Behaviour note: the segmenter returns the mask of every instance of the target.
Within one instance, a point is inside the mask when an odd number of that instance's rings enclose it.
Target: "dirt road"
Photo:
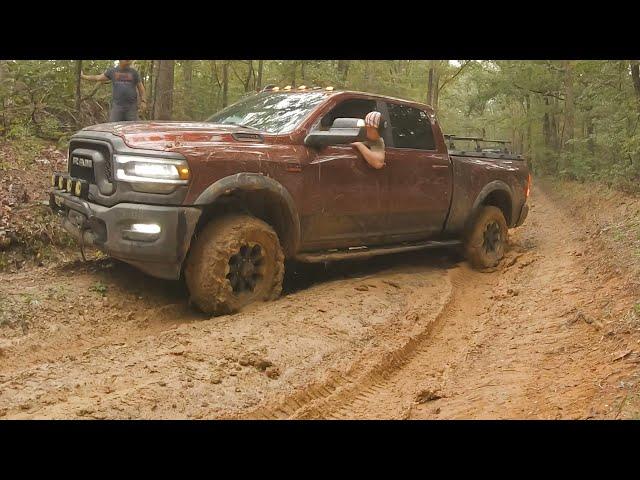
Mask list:
[[[285,295],[277,302],[255,305],[236,315],[208,318],[189,308],[182,284],[151,279],[123,264],[105,259],[21,270],[14,274],[0,274],[0,418],[628,418],[636,416],[640,354],[640,281],[602,238],[594,235],[600,227],[580,218],[539,188],[534,190],[530,217],[522,228],[512,232],[512,247],[499,268],[492,272],[474,272],[453,251],[434,251],[325,266],[293,266],[285,279]]]

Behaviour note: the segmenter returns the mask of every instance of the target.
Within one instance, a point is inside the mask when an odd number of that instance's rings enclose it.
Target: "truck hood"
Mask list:
[[[120,122],[99,124],[84,128],[83,132],[97,131],[108,132],[121,137],[129,147],[135,148],[170,151],[178,147],[235,141],[231,134],[238,133],[255,136],[256,141],[262,141],[260,133],[253,129],[232,125],[201,122],[174,122],[143,121],[139,122]]]

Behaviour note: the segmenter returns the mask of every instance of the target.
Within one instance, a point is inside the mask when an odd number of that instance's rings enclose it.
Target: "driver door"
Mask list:
[[[331,145],[318,149],[309,148],[308,162],[303,168],[308,214],[302,220],[303,249],[308,250],[316,250],[380,244],[384,241],[384,236],[387,222],[389,178],[387,169],[377,170],[369,166],[359,153],[350,145]],[[375,100],[363,99],[347,99],[336,105],[314,128],[327,128],[335,118],[363,118],[371,111],[376,110],[377,104]]]

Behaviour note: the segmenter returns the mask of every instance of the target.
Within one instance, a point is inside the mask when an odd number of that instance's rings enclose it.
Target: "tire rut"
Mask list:
[[[388,391],[388,385],[396,371],[402,368],[421,352],[422,347],[446,322],[455,313],[460,295],[469,279],[469,269],[464,265],[448,270],[447,275],[451,285],[450,293],[441,310],[419,333],[411,337],[399,347],[385,354],[373,365],[365,366],[367,358],[353,366],[347,375],[333,374],[325,382],[308,387],[302,392],[290,396],[276,406],[264,406],[242,416],[241,418],[277,419],[348,418],[352,416],[354,408],[358,401],[368,402],[377,395]],[[418,315],[425,314],[414,307],[409,307],[403,315]]]

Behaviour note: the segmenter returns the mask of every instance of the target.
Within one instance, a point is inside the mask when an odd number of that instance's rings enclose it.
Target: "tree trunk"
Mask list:
[[[158,81],[159,61],[152,60],[152,64],[153,68],[152,67],[151,83],[153,94],[152,99],[151,118],[154,119],[156,118],[156,114],[157,86]]]
[[[294,88],[296,87],[296,81],[297,65],[297,61],[293,61],[292,63],[291,61],[292,66],[291,87]]]
[[[427,97],[426,102],[429,106],[433,104],[434,88],[434,74],[433,61],[429,61],[428,78],[427,93]]]
[[[174,76],[175,60],[159,60],[158,73],[156,85],[156,104],[155,119],[162,120],[171,120],[173,103]]]
[[[228,62],[225,61],[223,64],[223,68],[222,73],[223,77],[222,82],[223,82],[222,87],[222,108],[226,108],[228,101]]]
[[[345,88],[347,81],[347,79],[350,63],[348,60],[340,60],[339,59],[337,68],[339,75],[340,86]]]
[[[435,112],[438,108],[439,98],[439,89],[440,91],[439,82],[440,78],[439,76],[438,69],[434,70],[433,89],[433,95],[432,106]]]
[[[437,61],[431,59],[429,62],[428,78],[427,93],[427,101],[426,103],[433,107],[435,111],[437,108],[439,93],[439,76],[437,66]]]
[[[189,119],[193,119],[193,92],[192,85],[193,69],[193,65],[191,60],[184,60],[183,65],[184,96],[185,112]]]
[[[247,76],[244,83],[244,89],[245,93],[250,91],[250,82],[253,75],[253,62],[251,59],[249,62],[249,66]]]
[[[525,108],[527,120],[526,119],[527,124],[526,137],[526,155],[530,157],[532,150],[532,124],[530,115],[531,105],[531,101],[530,96],[528,93],[525,99]]]
[[[257,90],[261,90],[262,88],[263,65],[263,60],[259,60],[258,63],[258,67],[257,86]]]
[[[551,138],[551,144],[554,151],[558,151],[559,147],[559,138],[560,134],[559,125],[557,121],[557,100],[555,97],[551,103],[553,106],[553,110],[550,114]]]
[[[147,61],[140,61],[139,73],[141,81],[146,84],[147,83],[146,79],[147,69]]]
[[[565,113],[564,139],[563,146],[569,142],[567,146],[568,150],[574,150],[571,141],[574,137],[574,98],[573,75],[573,68],[574,66],[572,61],[564,61],[564,67],[565,77],[564,81],[565,95],[565,108],[564,115]]]
[[[6,95],[7,97],[6,91],[7,89],[4,84],[7,78],[7,74],[5,70],[5,60],[0,60],[0,96],[1,100],[0,105],[0,111],[2,115],[2,135],[5,136],[7,131],[7,121],[5,105]]]
[[[633,85],[636,98],[637,102],[637,107],[640,114],[640,62],[636,60],[631,62],[631,72]]]
[[[150,59],[148,90],[147,94],[151,104],[151,118],[153,118],[153,113],[155,101],[154,92],[154,69],[155,61]]]
[[[585,127],[587,139],[587,146],[590,153],[595,153],[595,146],[593,137],[594,131],[592,116],[590,111],[587,111],[585,115]]]
[[[552,148],[552,142],[551,125],[549,109],[549,102],[548,97],[544,97],[545,109],[543,119],[543,136],[544,144],[546,148]]]
[[[212,112],[218,111],[218,101],[219,101],[221,85],[219,79],[217,69],[217,65],[215,61],[210,61],[210,70],[211,98]]]
[[[77,60],[76,63],[75,82],[76,86],[75,91],[75,109],[77,113],[79,120],[81,113],[81,78],[82,64],[82,60]]]

